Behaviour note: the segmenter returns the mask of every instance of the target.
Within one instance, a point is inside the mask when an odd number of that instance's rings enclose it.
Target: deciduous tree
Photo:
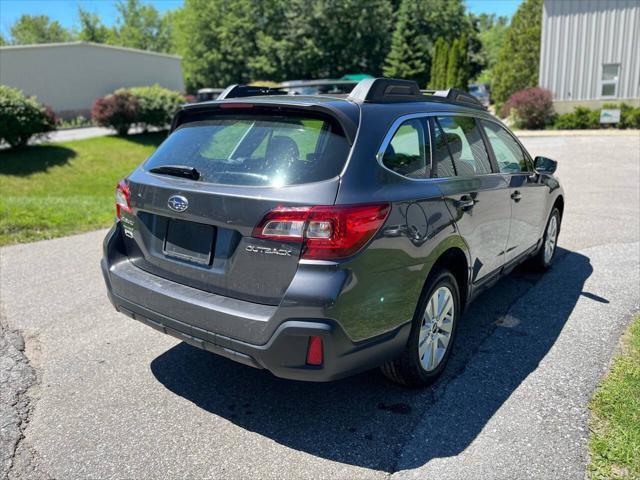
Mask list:
[[[80,29],[78,33],[78,39],[91,42],[100,43],[107,43],[110,39],[113,31],[104,25],[98,15],[82,8],[83,7],[78,7],[78,12],[80,23]]]
[[[499,53],[498,60],[493,70],[492,96],[498,105],[504,103],[513,92],[535,86],[537,86],[540,55],[540,45],[542,6],[542,0],[525,0],[518,8],[507,31],[504,43]]]
[[[47,15],[28,15],[24,14],[13,25],[10,30],[13,44],[28,44],[53,43],[69,41],[72,38],[70,32],[63,27],[58,21],[52,21]]]

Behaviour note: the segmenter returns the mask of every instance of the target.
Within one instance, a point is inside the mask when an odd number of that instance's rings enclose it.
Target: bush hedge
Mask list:
[[[181,104],[185,103],[185,98],[181,93],[164,88],[157,85],[146,87],[135,87],[128,90],[137,100],[138,104],[138,116],[137,121],[145,130],[150,126],[161,128],[165,127],[170,124],[173,116]]]
[[[517,128],[532,129],[542,129],[550,122],[553,116],[553,110],[552,95],[550,91],[537,87],[533,87],[524,90],[518,91],[512,94],[502,108],[501,113],[503,117],[509,117],[512,125]]]
[[[169,125],[174,114],[181,104],[185,103],[185,98],[181,93],[164,88],[157,85],[147,87],[120,88],[110,95],[96,99],[92,111],[92,120],[99,125],[114,128],[122,135],[126,134],[131,126],[136,125],[141,126],[145,131],[150,127],[164,128]]]
[[[605,104],[603,108],[608,109],[621,109],[621,119],[619,124],[603,125],[600,124],[600,109],[592,110],[585,107],[576,107],[573,112],[568,113],[555,116],[551,126],[555,129],[589,129],[612,128],[625,129],[629,128],[640,129],[640,107],[633,107],[624,103],[617,104],[613,103],[609,104]]]
[[[91,115],[95,124],[106,127],[114,128],[119,135],[126,135],[132,125],[138,122],[139,114],[139,108],[138,101],[134,95],[125,90],[118,90],[112,94],[96,99],[92,107]]]
[[[0,142],[7,142],[12,148],[25,146],[33,136],[41,135],[56,128],[56,119],[51,109],[38,103],[35,97],[26,97],[20,90],[6,86],[0,84]]]

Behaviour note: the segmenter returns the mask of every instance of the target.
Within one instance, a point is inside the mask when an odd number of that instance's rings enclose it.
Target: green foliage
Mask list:
[[[628,331],[623,337],[623,353],[615,359],[610,371],[595,393],[590,404],[592,412],[589,445],[591,455],[589,469],[590,477],[596,479],[640,479],[640,317],[636,317]]]
[[[142,161],[150,155],[165,137],[164,132],[126,137],[108,136],[54,144],[30,146],[19,150],[0,150],[0,206],[0,245],[57,237],[107,227],[112,224],[115,215],[113,195],[116,181],[129,173]]]
[[[467,90],[469,81],[468,41],[466,35],[462,35],[461,37],[453,42],[450,49],[447,63],[446,88],[457,88]]]
[[[171,50],[172,43],[170,26],[162,17],[154,6],[142,3],[138,0],[119,0],[116,5],[119,15],[116,25],[110,38],[110,43],[127,47],[160,52],[167,52]]]
[[[0,32],[0,46],[6,45],[7,43],[7,42],[2,34]]]
[[[21,147],[27,144],[30,138],[55,129],[55,118],[51,111],[36,101],[35,97],[25,97],[21,91],[4,85],[0,85],[0,142],[6,142],[12,147]]]
[[[627,128],[640,129],[640,107],[633,107],[625,103],[607,103],[603,105],[604,109],[621,109],[621,120],[618,128],[626,129]]]
[[[604,126],[599,123],[601,109],[592,110],[585,107],[576,107],[573,112],[557,115],[554,120],[553,125],[553,129],[589,129],[610,128],[629,129],[627,128],[640,129],[640,107],[633,107],[624,103],[608,103],[603,106],[604,109],[621,109],[621,121],[617,124]]]
[[[339,77],[349,73],[366,73],[377,75],[381,74],[381,66],[388,51],[393,19],[390,3],[386,0],[323,0],[312,2],[305,0],[274,0],[271,15],[279,10],[283,11],[282,17],[273,18],[270,32],[260,32],[256,39],[259,55],[252,63],[256,77],[273,79]],[[260,62],[256,60],[267,60],[271,68],[260,68]],[[276,61],[270,62],[275,55]]]
[[[79,115],[74,118],[70,119],[57,119],[57,129],[67,129],[88,127],[93,126],[92,120],[88,119],[82,115]]]
[[[150,87],[135,87],[127,90],[137,99],[138,109],[136,123],[140,123],[145,128],[151,126],[163,128],[170,124],[173,116],[181,104],[185,103],[185,100],[181,93],[164,88],[156,84]]]
[[[449,41],[468,31],[469,25],[464,15],[464,3],[460,0],[434,0],[427,2],[420,2],[413,0],[402,0],[397,15],[396,25],[392,38],[390,51],[387,57],[383,71],[386,76],[416,80],[421,84],[426,84],[427,76],[431,70],[432,52],[437,39],[442,38]]]
[[[504,42],[498,56],[498,60],[493,69],[492,96],[498,105],[503,104],[513,92],[536,86],[538,81],[539,58],[541,29],[542,5],[542,0],[525,0],[519,7],[514,16],[505,37]]]
[[[174,22],[175,49],[183,56],[183,66],[189,92],[204,86],[225,86],[232,83],[245,83],[257,79],[277,81],[293,78],[316,78],[341,76],[346,73],[363,72],[377,74],[388,49],[392,18],[390,3],[385,0],[321,0],[314,2],[303,0],[266,0],[259,2],[252,0],[187,0]]]
[[[10,30],[13,44],[28,44],[67,42],[71,39],[71,34],[57,21],[52,21],[47,15],[22,15],[13,25]]]
[[[435,44],[434,53],[431,69],[429,88],[439,90],[445,89],[448,87],[447,82],[447,68],[449,56],[449,47],[447,42],[442,38],[438,38]]]
[[[503,16],[497,17],[493,14],[482,14],[478,16],[470,15],[472,21],[476,26],[479,32],[478,37],[481,46],[479,54],[480,60],[483,64],[483,68],[476,76],[472,75],[476,83],[480,83],[491,84],[493,77],[493,69],[497,62],[501,46],[505,43],[505,38],[508,27],[508,18]]]
[[[80,22],[80,29],[78,33],[78,39],[84,41],[99,43],[107,43],[110,39],[112,34],[111,30],[102,23],[100,17],[96,14],[82,8],[83,7],[78,7],[78,14]]]
[[[599,110],[594,110],[584,107],[576,107],[573,112],[559,115],[555,118],[553,125],[554,129],[596,129],[600,128],[599,119],[600,114]]]

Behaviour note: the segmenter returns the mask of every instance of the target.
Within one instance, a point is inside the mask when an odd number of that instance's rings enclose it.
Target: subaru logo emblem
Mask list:
[[[189,203],[187,199],[183,196],[178,195],[174,195],[169,198],[167,203],[169,208],[174,211],[179,212],[184,212],[188,207]]]

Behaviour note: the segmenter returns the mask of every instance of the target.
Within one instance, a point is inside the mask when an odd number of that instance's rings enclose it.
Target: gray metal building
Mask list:
[[[578,105],[599,108],[605,103],[624,101],[629,104],[640,105],[640,0],[544,0],[543,9],[539,85],[553,92],[555,110],[560,113],[571,111]]]
[[[95,99],[122,87],[147,86],[158,84],[166,88],[183,92],[184,86],[181,65],[181,57],[141,50],[84,42],[45,44],[0,47],[0,84],[6,85],[20,89],[28,96],[36,95],[39,101],[50,106],[59,115],[66,118],[74,117],[80,114],[87,116]]]

